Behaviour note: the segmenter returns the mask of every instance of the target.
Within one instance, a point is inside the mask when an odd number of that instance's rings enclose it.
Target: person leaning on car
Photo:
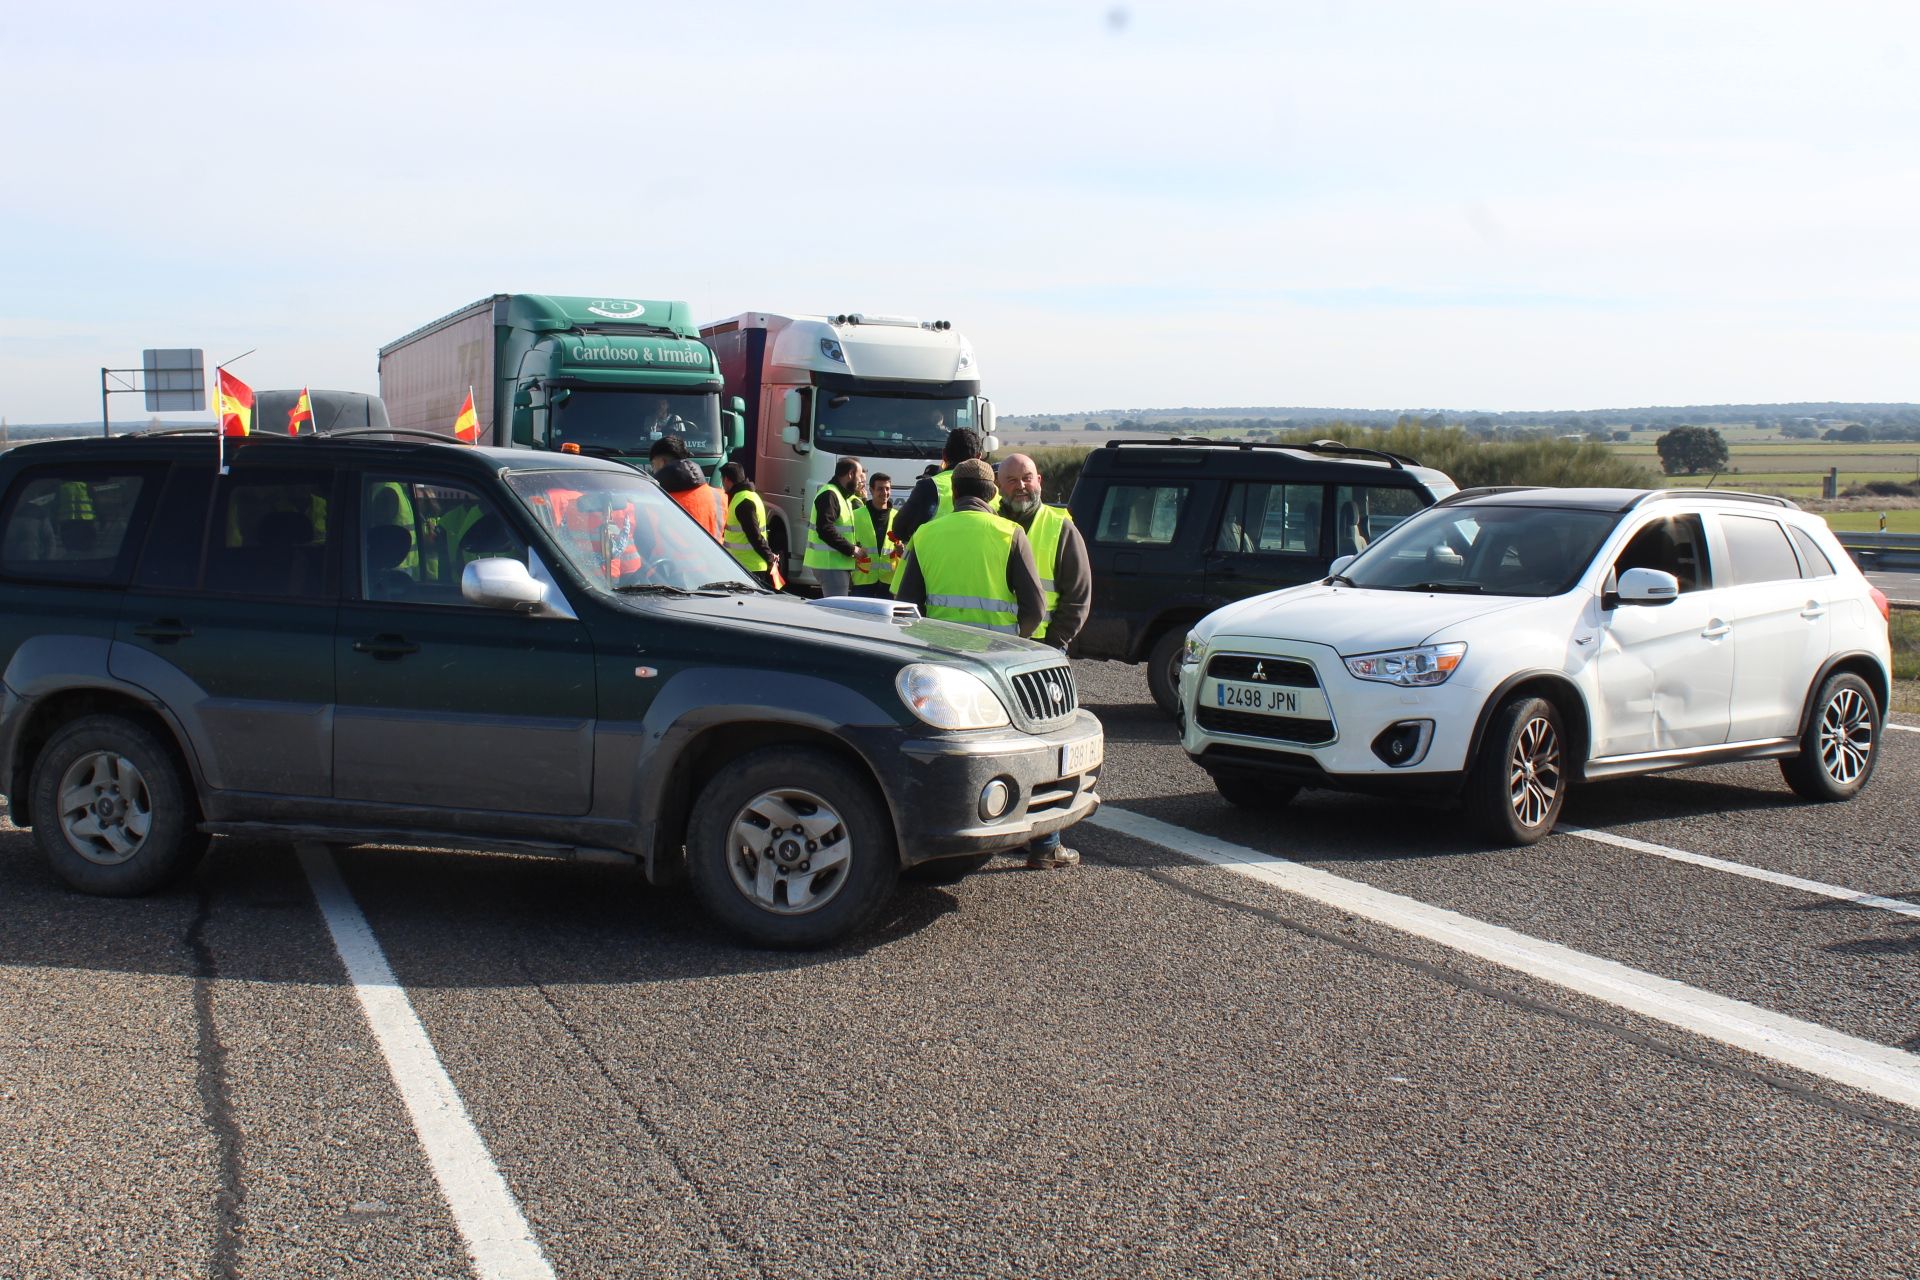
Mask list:
[[[1031,636],[1064,652],[1086,621],[1090,608],[1092,584],[1090,563],[1085,545],[1066,508],[1044,503],[1041,498],[1043,479],[1031,457],[1016,453],[1003,458],[997,465],[997,482],[1001,500],[1000,514],[1020,526],[1029,538],[1049,614]]]

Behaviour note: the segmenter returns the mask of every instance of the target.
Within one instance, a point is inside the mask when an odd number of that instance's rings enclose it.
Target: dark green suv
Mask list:
[[[61,877],[90,893],[140,894],[189,868],[212,834],[270,835],[340,844],[397,842],[638,863],[655,882],[685,877],[711,913],[763,945],[818,946],[858,928],[883,905],[903,867],[953,875],[1093,812],[1102,729],[1077,703],[1065,659],[1038,644],[926,619],[891,601],[806,602],[764,592],[650,478],[612,461],[406,440],[392,432],[246,441],[228,449],[229,472],[217,475],[211,435],[152,435],[31,445],[0,455],[0,786]]]

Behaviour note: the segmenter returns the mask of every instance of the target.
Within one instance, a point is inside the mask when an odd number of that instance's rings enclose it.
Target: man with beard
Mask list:
[[[1030,456],[1016,453],[999,460],[996,479],[1001,501],[999,515],[1019,525],[1029,540],[1046,600],[1047,618],[1031,636],[1064,652],[1086,622],[1091,602],[1091,573],[1087,550],[1066,508],[1041,502],[1042,477]]]

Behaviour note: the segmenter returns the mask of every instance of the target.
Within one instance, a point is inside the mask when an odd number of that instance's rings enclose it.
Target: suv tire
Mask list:
[[[109,896],[133,896],[153,891],[191,869],[208,845],[208,837],[196,829],[198,809],[171,751],[149,729],[118,715],[98,714],[76,719],[55,732],[37,758],[30,783],[35,839],[56,874],[77,891]]]
[[[1870,687],[1857,675],[1840,671],[1823,681],[1812,703],[1799,755],[1779,761],[1782,774],[1789,787],[1802,798],[1819,803],[1849,800],[1863,788],[1874,771],[1882,729],[1879,706]]]
[[[1467,782],[1466,805],[1475,823],[1489,839],[1505,847],[1535,844],[1552,830],[1563,805],[1569,781],[1565,737],[1561,716],[1554,704],[1544,698],[1521,696],[1503,703],[1488,723],[1479,759]]]
[[[1189,624],[1177,624],[1161,634],[1152,647],[1147,662],[1147,682],[1152,699],[1164,714],[1177,717],[1179,713],[1179,693],[1178,672]]]
[[[699,793],[687,837],[688,875],[695,896],[727,928],[757,945],[779,948],[815,948],[862,928],[888,900],[899,878],[897,847],[890,818],[880,797],[841,760],[807,747],[779,746],[753,751],[725,765]],[[831,859],[824,868],[811,865],[821,858]]]
[[[1214,786],[1221,797],[1235,806],[1256,811],[1269,811],[1285,807],[1296,797],[1301,789],[1298,785],[1240,777],[1214,776]]]

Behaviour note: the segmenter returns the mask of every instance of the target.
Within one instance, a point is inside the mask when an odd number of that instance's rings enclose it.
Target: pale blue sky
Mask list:
[[[206,4],[166,5],[8,6],[0,17],[0,95],[7,180],[0,203],[0,415],[21,423],[97,416],[99,366],[136,364],[142,346],[203,346],[213,358],[259,347],[238,369],[256,385],[374,389],[377,346],[476,297],[511,290],[685,298],[704,319],[748,309],[903,312],[951,320],[975,341],[989,392],[1005,413],[1184,405],[1298,404],[1506,409],[1805,399],[1920,400],[1920,5],[1836,3],[1435,3],[795,5]],[[136,397],[116,397],[115,417],[145,417]]]

